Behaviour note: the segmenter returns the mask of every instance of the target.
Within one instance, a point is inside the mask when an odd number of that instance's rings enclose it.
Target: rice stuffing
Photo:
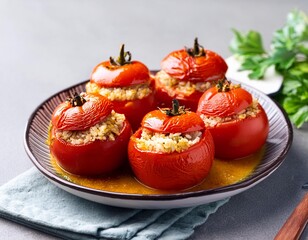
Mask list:
[[[204,122],[206,127],[213,127],[220,124],[221,123],[227,122],[239,119],[240,120],[250,117],[256,117],[260,110],[258,106],[258,102],[257,99],[253,99],[253,101],[251,105],[245,109],[244,109],[240,112],[236,114],[226,117],[211,116],[207,116],[203,114],[200,115]]]
[[[122,129],[124,125],[125,118],[124,114],[118,114],[113,109],[109,116],[99,123],[93,126],[86,130],[78,131],[73,131],[57,130],[56,133],[57,138],[63,139],[65,141],[73,145],[84,144],[97,140],[105,140],[114,141],[119,134],[120,134]]]
[[[216,81],[206,82],[198,82],[194,83],[190,81],[180,81],[170,76],[165,72],[163,71],[159,71],[156,76],[157,80],[161,82],[165,87],[171,97],[174,93],[174,91],[180,92],[185,95],[188,96],[192,94],[192,93],[196,91],[200,92],[204,92],[208,89],[216,85],[217,83]]]
[[[182,152],[200,141],[202,135],[202,131],[197,131],[186,133],[166,133],[168,134],[153,132],[147,129],[143,129],[140,138],[136,139],[137,147],[140,149],[149,151],[154,152],[171,153],[176,152]]]
[[[98,93],[103,96],[107,98],[111,101],[122,101],[129,100],[142,99],[146,97],[152,93],[152,89],[150,87],[149,83],[133,85],[134,86],[120,87],[116,87],[110,88],[100,87],[95,83],[93,83],[89,82],[86,86],[86,91],[90,93]]]

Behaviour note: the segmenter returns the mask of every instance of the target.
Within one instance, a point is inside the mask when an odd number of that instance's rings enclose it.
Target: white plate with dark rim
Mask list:
[[[173,194],[159,194],[153,195],[131,194],[104,191],[82,186],[69,181],[60,176],[52,166],[50,161],[49,148],[45,142],[48,135],[48,128],[52,113],[56,106],[74,93],[84,91],[87,80],[71,87],[65,89],[51,96],[38,106],[31,115],[26,126],[24,137],[24,144],[26,152],[39,171],[52,183],[66,191],[83,198],[100,203],[113,206],[130,208],[151,209],[176,208],[195,206],[227,198],[242,192],[250,188],[265,179],[279,167],[285,158],[293,139],[293,133],[291,124],[284,110],[271,99],[263,93],[249,86],[242,85],[257,98],[265,110],[269,120],[270,129],[268,138],[265,145],[265,153],[260,163],[252,173],[244,180],[234,184],[222,187],[206,190]]]

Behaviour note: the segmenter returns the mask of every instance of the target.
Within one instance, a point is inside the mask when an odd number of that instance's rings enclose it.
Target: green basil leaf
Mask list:
[[[296,53],[292,52],[294,51],[289,51],[285,49],[278,49],[280,50],[276,50],[271,57],[272,61],[272,63],[276,64],[276,67],[280,70],[286,70],[290,68],[294,63],[296,60]]]
[[[308,121],[308,105],[301,107],[296,113],[290,116],[291,121],[294,123],[297,128],[300,128],[304,123]]]
[[[295,95],[297,93],[297,89],[301,87],[302,85],[302,83],[300,81],[296,80],[289,80],[287,81],[285,80],[283,85],[282,92],[284,95],[293,94]]]
[[[298,80],[302,79],[302,82],[304,79],[308,79],[308,63],[307,61],[305,62],[299,62],[295,63],[293,67],[289,69],[290,70],[286,73],[286,77],[289,78],[297,78]]]
[[[298,37],[299,35],[302,41],[307,40],[308,40],[308,16],[302,11],[294,10],[288,14],[287,19],[286,25],[294,27],[295,32]]]
[[[231,42],[230,47],[231,52],[240,60],[241,64],[240,70],[246,70],[250,71],[249,78],[254,79],[262,79],[268,67],[273,66],[283,77],[283,85],[281,90],[275,98],[280,102],[290,117],[291,121],[299,128],[304,122],[308,122],[308,17],[303,11],[294,10],[288,14],[286,24],[281,28],[274,32],[269,52],[265,52],[263,47],[261,34],[254,31],[249,31],[246,35],[234,29],[233,28],[234,37]]]
[[[285,98],[283,102],[283,106],[287,113],[291,115],[291,114],[295,114],[302,106],[304,106],[300,99],[296,97],[292,96],[288,97]]]
[[[264,54],[265,52],[262,42],[262,38],[260,34],[260,33],[254,31],[250,31],[245,35],[234,29],[233,28],[234,37],[231,41],[230,46],[230,51],[235,54],[243,55],[247,55]]]

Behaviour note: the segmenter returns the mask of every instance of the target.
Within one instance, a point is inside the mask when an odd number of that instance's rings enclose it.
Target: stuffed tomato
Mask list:
[[[211,168],[214,157],[214,144],[210,132],[206,129],[202,120],[196,113],[185,110],[183,107],[179,107],[177,100],[173,100],[173,109],[165,109],[151,111],[143,118],[141,127],[133,135],[130,140],[128,148],[129,162],[136,177],[144,184],[152,188],[163,190],[183,190],[194,186],[202,182],[208,174]]]
[[[260,149],[265,144],[269,130],[269,124],[267,116],[263,108],[252,95],[238,84],[233,84],[225,78],[224,80],[219,82],[216,86],[206,91],[200,99],[198,106],[197,112],[203,120],[213,137],[215,145],[215,156],[224,159],[234,159],[244,157],[250,155]]]
[[[127,148],[129,139],[132,133],[131,126],[123,114],[116,113],[112,107],[112,103],[107,99],[97,94],[92,94],[82,93],[79,95],[76,94],[71,98],[57,106],[53,113],[51,123],[50,137],[49,141],[51,154],[55,159],[58,165],[67,172],[78,175],[92,176],[109,173],[118,168],[127,160]]]
[[[193,48],[186,48],[172,52],[165,57],[161,62],[161,71],[158,72],[155,77],[156,95],[157,100],[160,107],[170,107],[171,100],[174,98],[178,99],[186,107],[193,111],[197,109],[198,102],[204,91],[216,84],[218,80],[221,80],[224,76],[228,68],[223,58],[216,53],[212,51],[204,49],[198,42],[196,37]]]
[[[156,106],[154,94],[154,81],[150,75],[149,69],[142,63],[138,61],[132,61],[130,52],[124,52],[124,45],[122,45],[119,57],[116,59],[112,58],[97,65],[92,72],[90,81],[86,86],[86,91],[90,93],[97,93],[108,98],[113,103],[114,108],[117,112],[125,114],[133,129],[136,130],[140,125],[141,120],[146,113],[154,109]]]

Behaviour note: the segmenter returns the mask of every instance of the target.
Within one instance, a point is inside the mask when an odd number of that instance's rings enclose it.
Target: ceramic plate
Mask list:
[[[141,195],[143,194],[129,194],[103,191],[81,186],[68,181],[58,175],[50,163],[49,148],[45,142],[48,135],[48,127],[51,117],[53,111],[58,104],[74,93],[84,91],[86,81],[63,90],[55,94],[47,99],[34,110],[27,123],[24,138],[25,149],[28,155],[34,164],[44,175],[47,179],[62,189],[80,197],[103,204],[121,207],[151,209],[188,207],[208,203],[229,197],[244,191],[252,187],[266,178],[278,168],[285,158],[291,144],[293,135],[291,125],[285,113],[276,103],[263,93],[249,86],[242,85],[257,98],[265,110],[269,118],[270,130],[265,149],[265,153],[261,162],[251,174],[251,175],[241,182],[223,187],[208,190],[171,194]]]

